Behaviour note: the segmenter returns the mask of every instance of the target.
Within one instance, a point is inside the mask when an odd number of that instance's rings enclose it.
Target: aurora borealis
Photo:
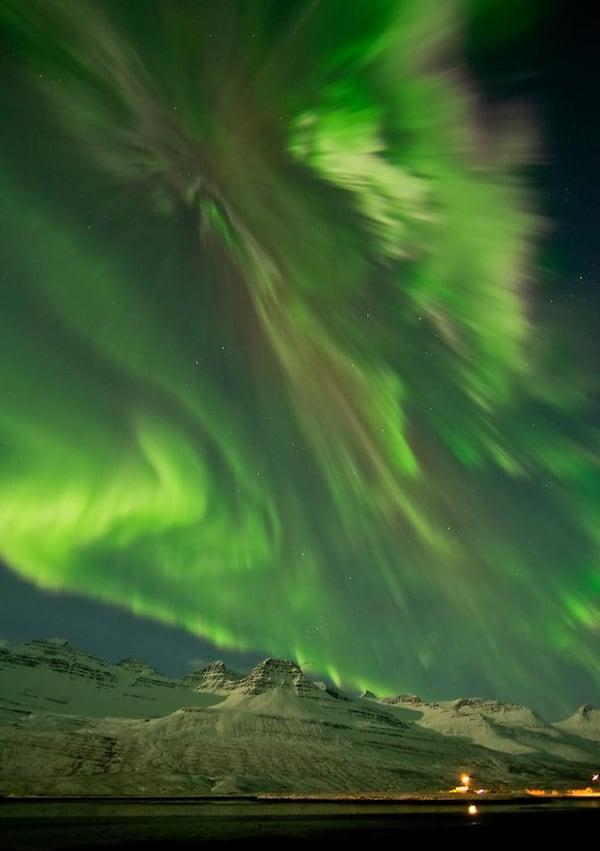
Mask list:
[[[368,2],[248,0],[4,0],[0,6],[4,128],[0,138],[0,202],[3,219],[0,328],[0,557],[9,571],[49,594],[88,598],[181,629],[215,645],[214,659],[231,650],[296,659],[308,672],[385,695],[407,690],[438,699],[477,693],[570,713],[581,699],[600,699],[600,590],[599,473],[597,295],[584,309],[562,300],[566,275],[557,245],[562,230],[547,190],[553,166],[550,127],[533,91],[513,100],[493,78],[493,59],[547,24],[553,13],[532,2],[512,26],[499,27],[498,4],[489,0],[372,0]]]

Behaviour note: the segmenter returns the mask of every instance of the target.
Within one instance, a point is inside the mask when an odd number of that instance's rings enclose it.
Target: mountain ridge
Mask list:
[[[586,704],[564,721],[550,724],[529,708],[484,698],[465,698],[429,703],[412,694],[378,698],[371,693],[355,698],[336,693],[309,679],[294,660],[266,658],[245,675],[231,671],[219,660],[179,679],[166,677],[139,659],[107,663],[56,638],[0,647],[0,793],[5,794],[284,794],[425,793],[455,785],[460,772],[474,773],[483,787],[514,789],[584,785],[600,765],[600,711]]]
[[[179,677],[169,676],[161,673],[143,659],[126,657],[117,662],[108,662],[60,637],[28,640],[25,644],[0,643],[0,681],[8,666],[21,666],[32,670],[43,664],[58,673],[68,674],[70,678],[89,676],[104,687],[119,682],[115,671],[129,672],[134,682],[158,685],[167,689],[183,688],[193,694],[210,694],[225,696],[236,689],[251,694],[279,684],[305,695],[314,695],[316,689],[341,699],[368,700],[385,705],[401,706],[405,708],[449,711],[464,714],[461,710],[485,710],[492,714],[522,712],[530,718],[532,724],[540,723],[567,728],[588,729],[595,734],[599,725],[600,710],[589,703],[577,707],[571,715],[550,723],[536,711],[526,706],[496,699],[476,696],[466,696],[445,700],[427,701],[415,694],[403,694],[379,696],[367,690],[358,697],[352,698],[319,681],[312,681],[294,660],[268,657],[258,663],[246,674],[231,669],[221,660],[216,660],[197,670]],[[0,703],[3,694],[0,690]]]

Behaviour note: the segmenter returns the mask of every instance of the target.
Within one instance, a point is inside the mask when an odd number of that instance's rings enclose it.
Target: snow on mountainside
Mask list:
[[[239,674],[229,671],[222,660],[217,660],[204,668],[200,671],[188,675],[183,678],[183,684],[197,692],[202,692],[220,694],[226,693],[234,689],[242,678]]]
[[[570,717],[553,725],[562,730],[586,738],[600,742],[600,710],[587,704],[582,706]]]
[[[560,725],[549,725],[528,708],[475,698],[427,704],[414,695],[380,699],[369,693],[358,699],[338,696],[306,678],[299,666],[291,660],[266,659],[245,676],[228,671],[220,661],[180,680],[165,678],[141,661],[129,660],[112,666],[61,641],[35,641],[20,647],[0,647],[0,794],[220,795],[264,792],[292,794],[343,793],[423,793],[453,788],[461,771],[468,771],[486,788],[523,789],[527,786],[560,788],[585,784],[600,763],[600,744],[590,735],[577,734],[577,723],[597,731],[597,711],[589,708]]]
[[[289,718],[311,718],[315,720],[323,720],[331,707],[339,711],[340,697],[307,679],[297,664],[290,660],[280,660],[268,658],[256,666],[246,677],[239,679],[235,688],[229,692],[224,701],[213,707],[220,712],[236,713],[239,718],[243,715],[268,715]]]
[[[108,664],[60,639],[35,640],[20,646],[0,645],[0,721],[32,711],[39,711],[98,717],[113,715],[125,717],[142,717],[165,714],[185,705],[208,705],[218,699],[204,693],[194,693],[181,682],[161,675],[142,661],[127,659],[116,665]]]
[[[521,754],[543,752],[572,761],[586,760],[588,756],[578,743],[565,739],[557,725],[549,724],[527,707],[479,698],[471,698],[427,704],[413,695],[389,699],[384,699],[380,702],[412,710],[417,710],[421,713],[418,721],[419,725],[449,736],[462,736],[485,747],[506,753]]]

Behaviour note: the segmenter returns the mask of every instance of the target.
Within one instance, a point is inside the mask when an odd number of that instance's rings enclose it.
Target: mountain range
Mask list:
[[[321,796],[428,795],[455,789],[462,775],[468,773],[472,787],[498,793],[531,789],[562,792],[588,786],[600,767],[600,710],[586,704],[561,722],[549,723],[527,707],[476,697],[428,703],[413,695],[350,697],[309,679],[292,660],[266,659],[245,675],[229,670],[221,660],[180,679],[162,675],[141,660],[126,659],[117,664],[107,663],[61,639],[43,639],[20,645],[0,645],[0,795],[218,796],[249,795]]]

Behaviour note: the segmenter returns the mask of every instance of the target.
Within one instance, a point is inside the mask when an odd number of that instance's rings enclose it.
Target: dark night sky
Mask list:
[[[242,668],[269,655],[295,659],[313,675],[383,694],[415,692],[430,700],[477,694],[527,704],[551,720],[600,699],[599,256],[598,86],[600,71],[592,19],[575,4],[476,0],[445,4],[387,0],[364,4],[217,0],[77,3],[6,0],[0,9],[2,265],[0,281],[0,635],[11,642],[56,635],[110,660],[136,655],[172,675],[218,657]]]

